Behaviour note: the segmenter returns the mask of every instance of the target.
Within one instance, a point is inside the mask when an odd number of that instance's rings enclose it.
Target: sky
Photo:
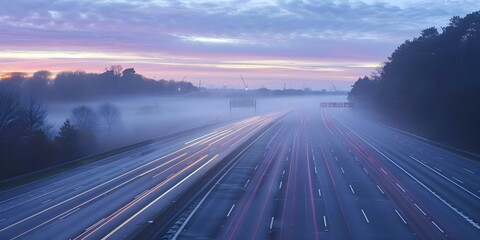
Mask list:
[[[452,16],[464,16],[469,13],[480,10],[480,0],[460,0],[456,1],[440,0],[347,0],[343,1],[337,0],[219,0],[215,1],[201,0],[144,0],[140,1],[128,0],[0,0],[0,74],[11,72],[23,72],[32,73],[38,70],[49,70],[53,72],[81,70],[100,73],[113,64],[128,68],[133,67],[140,74],[154,79],[179,80],[184,79],[197,85],[201,81],[204,87],[218,88],[224,86],[238,88],[242,87],[241,74],[250,88],[266,87],[274,89],[307,87],[317,90],[334,88],[348,90],[358,77],[369,75],[404,41],[419,36],[421,30],[433,26],[440,28],[447,25]]]

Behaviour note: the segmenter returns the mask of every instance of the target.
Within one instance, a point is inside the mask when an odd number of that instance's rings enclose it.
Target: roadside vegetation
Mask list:
[[[359,78],[355,83],[349,95],[349,100],[354,102],[357,107],[379,113],[389,121],[393,121],[401,124],[405,127],[420,134],[448,144],[479,153],[480,146],[480,110],[478,96],[480,92],[480,10],[462,17],[454,16],[446,27],[442,27],[440,32],[434,27],[422,30],[419,37],[406,41],[397,48],[383,65],[372,75]]]
[[[0,180],[32,172],[63,163],[103,151],[101,141],[107,142],[115,138],[122,124],[122,113],[118,106],[104,100],[127,95],[144,95],[153,94],[168,95],[198,91],[191,83],[148,79],[138,74],[131,68],[123,70],[120,66],[112,66],[103,73],[99,74],[80,72],[63,72],[53,77],[52,73],[45,71],[39,71],[31,76],[21,73],[12,73],[0,80]],[[58,130],[54,130],[53,125],[47,121],[48,113],[44,101],[72,101],[92,99],[98,99],[100,103],[95,107],[80,105],[71,109],[71,113]]]

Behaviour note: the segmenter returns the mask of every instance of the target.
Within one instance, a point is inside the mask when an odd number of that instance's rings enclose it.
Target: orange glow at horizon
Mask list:
[[[63,71],[83,71],[97,73],[103,72],[105,68],[114,65],[121,65],[125,68],[133,67],[140,74],[153,79],[181,80],[184,76],[188,76],[187,80],[195,84],[200,80],[207,86],[216,87],[228,86],[241,87],[241,83],[237,80],[239,73],[247,76],[252,87],[259,87],[263,86],[281,88],[282,83],[287,81],[301,87],[306,84],[317,89],[325,87],[329,83],[334,82],[345,83],[344,86],[349,87],[359,76],[368,75],[379,63],[361,60],[297,58],[252,57],[231,55],[225,56],[174,56],[154,54],[110,53],[94,52],[54,51],[16,51],[0,50],[0,71],[1,79],[7,78],[11,72],[23,72],[30,75],[39,70],[49,70],[55,75]]]

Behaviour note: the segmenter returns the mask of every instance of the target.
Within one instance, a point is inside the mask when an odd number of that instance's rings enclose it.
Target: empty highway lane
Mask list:
[[[479,180],[480,164],[388,127],[362,119],[346,109],[317,109],[304,111],[300,110],[281,120],[243,154],[221,179],[207,191],[199,196],[199,200],[180,216],[179,220],[162,234],[165,238],[186,239],[400,239],[478,239],[480,235],[480,189]]]
[[[480,239],[480,163],[448,151],[419,138],[363,118],[348,109],[311,108],[263,115],[162,140],[98,162],[36,182],[1,192],[0,199],[0,239],[119,239],[140,237],[174,239]],[[173,212],[168,219],[156,219],[162,212]],[[183,196],[188,196],[188,201],[179,201]],[[166,223],[160,227],[157,222]]]

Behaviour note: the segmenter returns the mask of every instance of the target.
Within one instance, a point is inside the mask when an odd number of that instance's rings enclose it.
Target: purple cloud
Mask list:
[[[333,1],[185,1],[167,1],[85,0],[81,1],[61,0],[17,0],[1,4],[0,13],[0,56],[1,62],[0,71],[4,72],[14,68],[13,62],[23,58],[13,56],[15,51],[96,52],[125,57],[121,60],[115,57],[103,59],[104,66],[119,62],[128,62],[150,71],[155,71],[148,65],[167,66],[169,57],[178,69],[182,69],[181,63],[185,63],[185,59],[195,59],[193,63],[204,69],[203,62],[216,62],[207,68],[211,71],[223,72],[224,68],[220,67],[222,60],[275,59],[308,60],[304,70],[317,62],[338,60],[335,66],[343,71],[344,75],[319,73],[317,79],[343,81],[350,77],[352,82],[357,79],[355,74],[367,74],[375,68],[353,68],[344,63],[352,60],[358,62],[382,62],[403,41],[418,35],[420,30],[432,26],[444,26],[453,15],[464,15],[480,8],[480,2],[476,1],[376,1],[372,0],[343,2]],[[303,76],[300,71],[294,73],[301,78],[312,78],[311,71],[305,70]],[[253,75],[258,71],[258,78],[264,75],[252,64]],[[137,62],[127,60],[132,55],[138,56]],[[286,76],[292,75],[285,72],[283,66],[276,66]],[[147,72],[151,77],[162,73]],[[5,59],[12,59],[12,64],[5,64]],[[102,63],[102,57],[97,57],[95,62]],[[183,70],[190,69],[192,65],[185,65]],[[68,62],[75,63],[70,58],[63,58]],[[45,60],[53,62],[48,56]],[[87,71],[95,70],[88,67]],[[153,58],[165,59],[160,61]],[[168,71],[173,71],[169,66]]]

